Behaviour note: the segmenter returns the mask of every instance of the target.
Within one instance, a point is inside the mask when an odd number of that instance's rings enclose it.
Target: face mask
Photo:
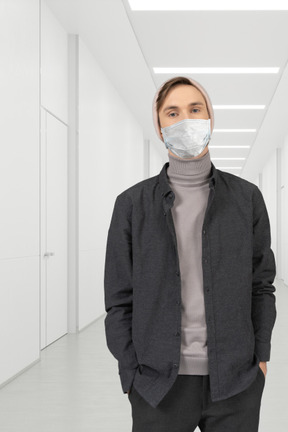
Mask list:
[[[171,150],[176,155],[182,158],[189,158],[197,156],[202,153],[202,152],[210,140],[211,136],[210,123],[210,119],[185,119],[166,127],[161,129],[161,130],[166,148]]]

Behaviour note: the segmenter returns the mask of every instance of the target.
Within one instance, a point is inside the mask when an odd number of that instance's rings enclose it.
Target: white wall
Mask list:
[[[41,54],[40,62],[41,70],[41,139],[40,143],[41,147],[41,252],[40,266],[41,276],[40,282],[41,296],[41,350],[67,332],[67,258],[68,254],[67,229],[68,224],[67,211],[67,151],[68,107],[68,35],[47,5],[45,0],[41,0],[40,30]],[[47,253],[55,253],[50,257],[43,256]]]
[[[281,195],[282,200],[281,201],[281,254],[282,252],[281,260],[282,265],[281,267],[282,273],[281,275],[283,279],[285,284],[288,285],[288,230],[287,222],[288,220],[288,174],[287,170],[288,164],[288,133],[287,133],[284,140],[283,145],[281,149]]]
[[[40,212],[42,195],[40,190],[41,182],[40,147],[40,104],[62,124],[67,121],[67,34],[53,15],[43,0],[14,0],[0,2],[0,27],[1,31],[0,46],[0,95],[1,134],[0,177],[2,188],[0,208],[1,215],[0,234],[0,281],[1,291],[0,314],[0,342],[1,346],[0,367],[0,385],[7,382],[24,369],[40,359],[40,342],[41,319],[40,297],[41,281],[40,277],[41,259],[40,247],[41,243],[40,226],[43,228],[44,215]]]
[[[130,186],[144,179],[144,141],[142,129],[111,83],[106,77],[101,68],[81,38],[79,42],[79,330],[104,313],[104,265],[106,241],[114,203],[117,195]]]
[[[1,205],[0,281],[1,287],[0,318],[0,341],[1,345],[0,368],[0,386],[40,359],[40,270],[41,264],[40,241],[41,194],[40,134],[43,140],[44,128],[40,133],[40,107],[64,125],[68,122],[68,57],[67,34],[43,0],[16,0],[12,2],[0,2],[0,28],[5,36],[0,39],[1,93],[0,111],[2,122],[1,168],[0,172],[2,188]],[[84,43],[80,39],[79,48],[79,197],[79,302],[77,312],[79,330],[104,313],[104,259],[108,230],[116,197],[120,192],[145,178],[143,131]]]
[[[260,186],[260,175],[258,174],[255,178],[253,182],[257,187],[261,189]]]
[[[65,123],[68,124],[68,35],[46,4],[44,0],[41,0],[41,106],[46,110]]]
[[[288,284],[288,230],[287,226],[288,214],[288,175],[287,171],[288,161],[288,134],[286,134],[282,144],[273,151],[263,167],[261,172],[255,179],[255,183],[261,190],[263,194],[269,216],[271,231],[271,246],[275,256],[276,264],[276,278],[282,279],[287,286]]]
[[[151,140],[150,139],[149,146],[149,177],[159,174],[165,163],[169,161],[168,155],[168,151],[165,146],[164,141],[163,143],[160,139],[155,140],[157,141]]]
[[[0,78],[0,112],[1,124],[0,175],[1,192],[0,207],[1,220],[0,229],[0,284],[1,290],[0,313],[0,385],[8,380],[14,375],[39,358],[39,191],[39,4],[38,0],[0,1]]]
[[[278,259],[277,252],[277,163],[276,152],[275,150],[270,154],[270,158],[266,162],[263,168],[262,173],[262,191],[263,195],[266,205],[269,217],[271,230],[271,247],[273,251],[275,256],[276,264]]]

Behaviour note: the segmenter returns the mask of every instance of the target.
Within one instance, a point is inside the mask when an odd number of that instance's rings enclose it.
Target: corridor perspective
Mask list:
[[[209,393],[236,412],[242,396],[260,402],[259,432],[287,432],[288,353],[287,340],[288,267],[288,3],[282,0],[270,2],[170,0],[0,0],[0,106],[2,139],[0,149],[1,212],[0,235],[0,432],[132,432],[175,432],[173,408],[183,423],[177,432],[184,432],[187,417],[196,428],[186,425],[186,432],[211,432],[204,422],[213,417],[204,404]],[[182,387],[186,377],[203,379],[202,393]],[[256,432],[256,425],[247,427],[244,432]],[[243,432],[241,427],[230,427],[231,432]],[[256,408],[250,417],[257,422]]]

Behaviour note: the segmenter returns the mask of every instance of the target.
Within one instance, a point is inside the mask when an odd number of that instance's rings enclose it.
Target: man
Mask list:
[[[157,134],[168,150],[169,162],[165,163],[160,174],[135,184],[117,196],[108,233],[104,276],[107,346],[117,360],[123,392],[128,394],[133,416],[133,432],[175,431],[192,432],[197,426],[205,432],[253,432],[258,431],[260,406],[267,370],[266,362],[270,360],[271,336],[276,317],[274,277],[276,273],[274,254],[271,249],[270,224],[262,193],[256,185],[230,173],[216,169],[210,158],[208,146],[214,124],[213,108],[207,92],[197,81],[184,77],[176,77],[165,82],[156,93],[153,103],[153,119]]]

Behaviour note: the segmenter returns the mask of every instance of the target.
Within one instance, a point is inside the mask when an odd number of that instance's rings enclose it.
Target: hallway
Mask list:
[[[288,1],[274,0],[272,6],[259,2],[166,0],[0,0],[1,55],[0,82],[1,143],[0,150],[1,215],[0,232],[0,432],[130,432],[132,428],[131,403],[121,388],[129,388],[132,380],[124,371],[148,363],[147,374],[139,368],[139,388],[147,388],[152,396],[152,376],[147,359],[159,358],[159,369],[164,367],[166,357],[178,374],[174,345],[183,333],[188,361],[194,358],[189,375],[207,374],[206,323],[216,324],[209,335],[210,365],[219,364],[214,379],[225,390],[230,371],[236,374],[232,382],[240,383],[242,369],[252,356],[242,360],[246,341],[265,360],[270,347],[269,308],[263,297],[258,298],[263,308],[252,310],[254,328],[250,322],[250,270],[257,277],[263,272],[264,288],[274,265],[265,258],[269,240],[276,264],[275,292],[277,317],[272,333],[271,354],[262,400],[259,432],[287,432],[288,348],[286,343],[288,287],[288,103]],[[210,161],[226,186],[213,207],[217,218],[210,214],[202,225],[210,167]],[[157,190],[160,171],[169,164],[167,176],[176,198],[173,213],[177,243],[167,236],[170,218],[165,208],[166,190]],[[144,349],[136,360],[130,356],[130,328],[124,308],[130,299],[133,287],[134,321],[133,341]],[[134,195],[121,194],[140,182],[144,182]],[[121,386],[117,359],[127,383]],[[225,343],[217,353],[213,346],[213,334],[215,342]],[[183,290],[173,297],[180,276]],[[105,333],[105,310],[112,317]],[[180,306],[183,298],[184,321],[180,323]],[[188,389],[188,414],[192,403]],[[204,302],[204,288],[211,301]],[[171,255],[178,244],[179,256]],[[253,347],[253,329],[258,345]],[[186,401],[184,386],[179,386]],[[225,327],[231,336],[225,338]]]

